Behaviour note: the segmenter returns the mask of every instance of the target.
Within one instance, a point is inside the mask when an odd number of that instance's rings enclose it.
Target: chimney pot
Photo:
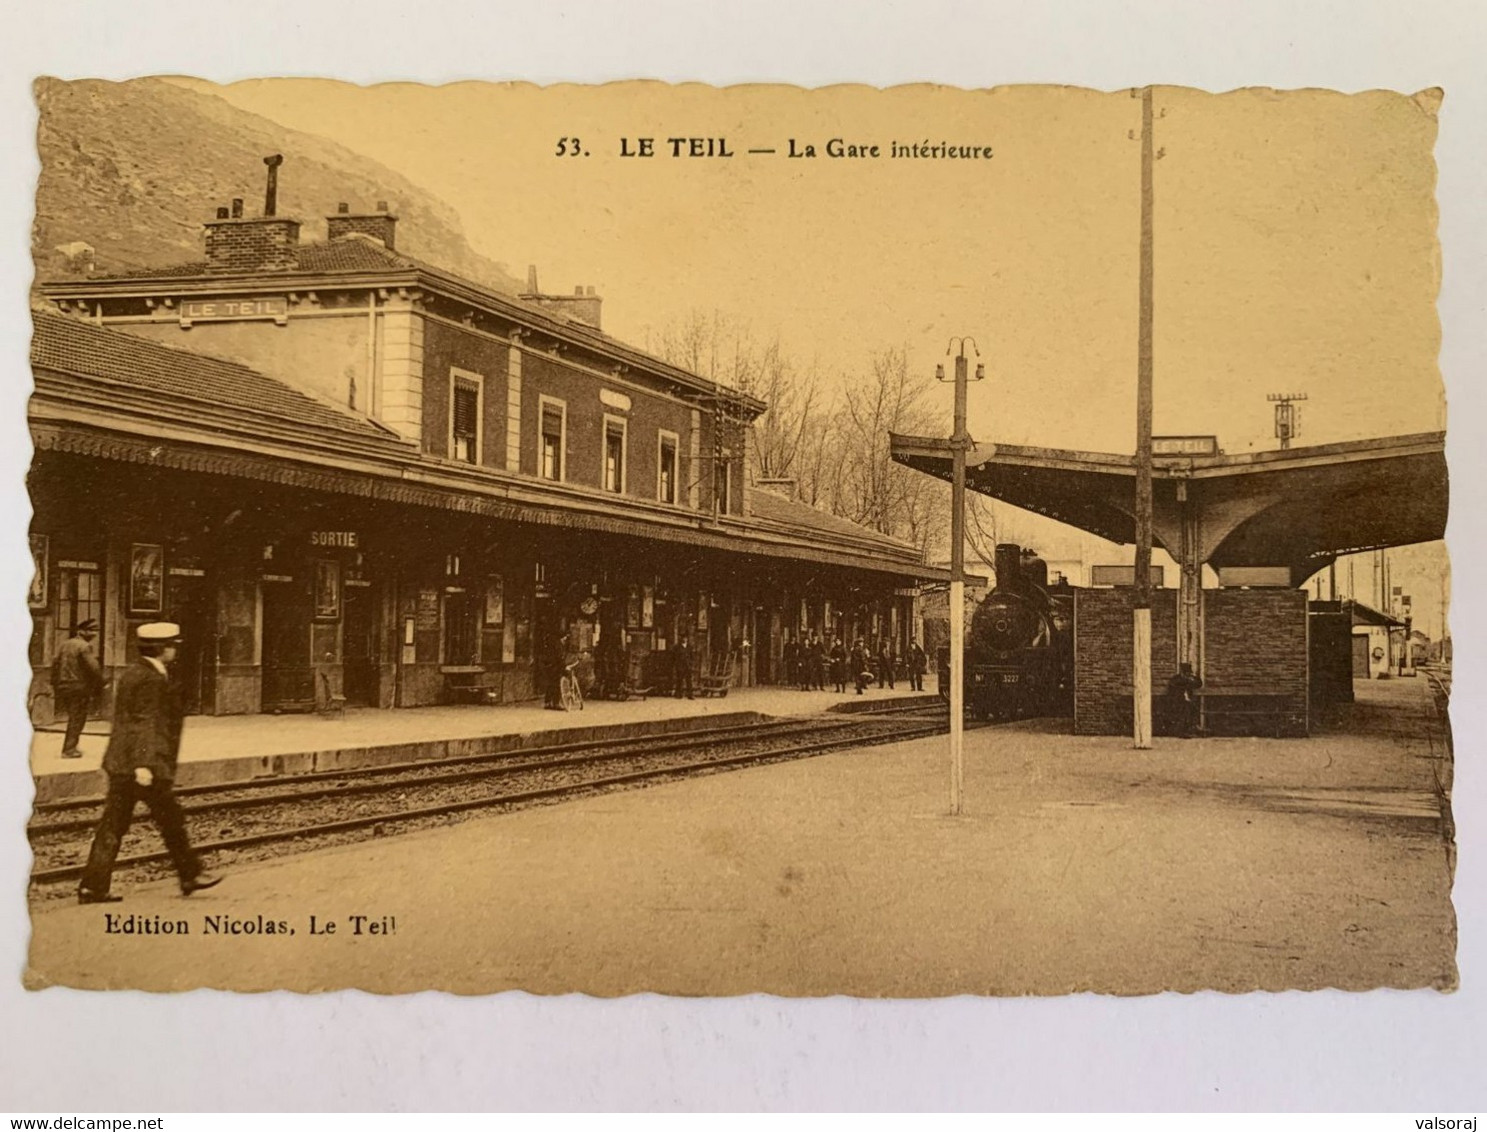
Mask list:
[[[233,198],[231,204],[231,218],[241,218],[243,215],[244,202],[243,198]]]
[[[379,212],[387,212],[389,208],[387,200],[378,200],[376,204],[376,210]]]
[[[350,210],[348,202],[338,202],[337,212],[340,214],[348,214]]]
[[[219,206],[216,210],[216,219],[228,219],[230,214],[228,206]]]
[[[264,217],[275,217],[277,210],[277,177],[278,169],[283,163],[284,159],[281,154],[273,154],[262,159],[267,167]]]
[[[535,264],[528,266],[527,281],[527,292],[534,295],[539,293],[538,283],[537,268]]]
[[[580,296],[584,295],[584,289],[582,285],[575,286],[575,295]]]

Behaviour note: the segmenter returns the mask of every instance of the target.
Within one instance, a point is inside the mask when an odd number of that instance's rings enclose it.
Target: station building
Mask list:
[[[768,406],[604,335],[592,287],[567,295],[505,295],[398,252],[393,214],[342,208],[328,218],[328,240],[301,243],[296,219],[227,214],[207,224],[205,259],[178,267],[41,285],[44,307],[35,312],[32,403],[33,715],[50,719],[48,671],[57,646],[85,618],[101,621],[101,658],[111,674],[129,661],[134,626],[166,617],[185,627],[181,669],[191,711],[218,714],[309,710],[333,702],[402,708],[455,701],[514,702],[536,697],[545,655],[579,654],[596,691],[671,687],[677,642],[688,639],[699,672],[724,673],[737,685],[783,681],[783,646],[792,633],[887,636],[906,649],[920,581],[941,576],[911,547],[747,483],[749,425]]]

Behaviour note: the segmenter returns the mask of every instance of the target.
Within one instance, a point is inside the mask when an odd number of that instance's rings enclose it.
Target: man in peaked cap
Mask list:
[[[174,661],[180,640],[180,626],[167,621],[140,625],[136,634],[140,657],[123,672],[116,689],[113,728],[102,766],[109,779],[103,810],[79,888],[80,904],[115,902],[121,898],[110,894],[111,876],[121,840],[131,824],[136,801],[145,800],[162,835],[177,872],[183,896],[218,884],[222,877],[205,872],[187,837],[183,813],[173,791],[184,711],[180,695],[169,676],[168,667]]]
[[[88,618],[77,625],[71,637],[60,645],[53,660],[51,678],[55,705],[68,717],[62,752],[62,758],[81,758],[78,744],[91,706],[102,689],[103,683],[101,667],[93,651],[93,643],[98,633],[98,621]]]

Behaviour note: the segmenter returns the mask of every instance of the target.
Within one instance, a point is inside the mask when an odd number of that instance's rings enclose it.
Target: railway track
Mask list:
[[[840,718],[776,721],[630,739],[589,740],[509,752],[182,789],[178,791],[200,853],[256,856],[385,834],[393,827],[416,828],[482,809],[505,810],[612,790],[942,733],[944,719],[865,714]],[[94,797],[38,806],[28,829],[35,862],[31,878],[34,889],[56,889],[79,878],[101,799]],[[157,871],[168,859],[152,823],[140,819],[126,837],[117,863],[120,873]]]

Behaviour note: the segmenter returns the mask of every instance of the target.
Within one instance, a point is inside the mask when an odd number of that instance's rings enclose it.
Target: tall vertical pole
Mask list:
[[[1141,176],[1141,216],[1138,357],[1136,484],[1136,542],[1133,620],[1133,695],[1134,747],[1149,750],[1152,736],[1151,611],[1150,569],[1152,546],[1153,283],[1154,279],[1153,252],[1153,91],[1149,85],[1142,93]]]
[[[968,364],[963,340],[955,363],[954,426],[951,439],[953,472],[952,492],[951,569],[950,600],[950,740],[951,756],[950,811],[952,816],[961,815],[963,805],[964,643],[964,545],[966,450],[969,442],[967,419]]]

